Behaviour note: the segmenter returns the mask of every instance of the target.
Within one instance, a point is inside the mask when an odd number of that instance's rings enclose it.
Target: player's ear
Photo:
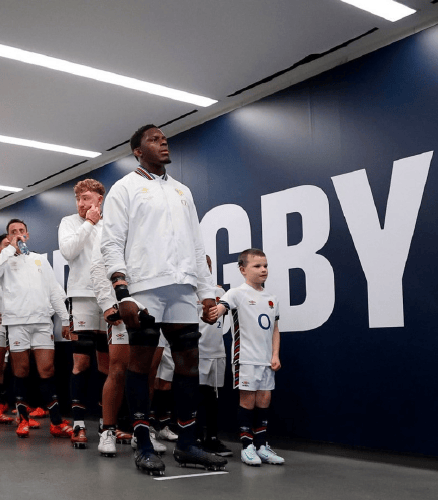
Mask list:
[[[135,148],[133,152],[134,155],[137,159],[142,156],[142,153],[140,148]]]

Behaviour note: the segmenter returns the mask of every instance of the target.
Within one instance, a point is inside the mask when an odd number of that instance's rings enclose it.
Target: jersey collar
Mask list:
[[[136,170],[135,173],[149,180],[153,180],[159,178],[160,178],[167,181],[168,180],[168,176],[166,170],[162,176],[159,176],[155,174],[151,173],[139,165]]]

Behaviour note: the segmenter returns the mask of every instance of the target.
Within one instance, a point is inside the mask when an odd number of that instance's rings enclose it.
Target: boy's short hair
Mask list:
[[[238,260],[238,267],[245,267],[248,263],[248,257],[251,256],[255,256],[266,257],[265,253],[261,250],[256,248],[250,248],[240,253]]]
[[[95,192],[103,196],[105,195],[105,188],[102,183],[96,180],[92,179],[86,179],[78,182],[74,187],[74,192],[76,196],[86,191]]]
[[[0,235],[0,244],[2,243],[4,239],[8,237],[8,234],[6,233],[4,233]]]
[[[8,232],[9,234],[9,229],[10,225],[16,223],[20,223],[24,225],[27,232],[27,226],[25,222],[17,218],[14,218],[9,221],[6,227],[7,234]]]

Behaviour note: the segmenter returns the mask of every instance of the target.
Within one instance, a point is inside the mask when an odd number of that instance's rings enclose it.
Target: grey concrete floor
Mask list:
[[[276,450],[287,460],[284,466],[263,465],[259,468],[249,467],[240,462],[240,448],[239,443],[225,440],[234,453],[227,466],[227,473],[212,475],[202,469],[178,467],[171,454],[174,445],[168,443],[168,452],[163,458],[166,465],[165,481],[138,472],[133,463],[133,453],[129,445],[118,445],[118,455],[114,458],[101,457],[97,450],[97,425],[94,421],[88,426],[89,446],[86,450],[73,449],[68,439],[57,439],[49,435],[49,419],[43,419],[41,429],[32,430],[29,439],[19,439],[15,433],[15,426],[0,426],[0,499],[28,500],[110,500],[150,498],[154,500],[169,499],[202,499],[265,500],[269,499],[330,500],[393,500],[436,500],[438,496],[438,460],[370,452],[357,452],[339,447],[301,443],[277,446]]]

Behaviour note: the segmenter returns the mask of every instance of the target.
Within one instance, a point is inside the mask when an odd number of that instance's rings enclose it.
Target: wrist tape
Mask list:
[[[123,299],[131,296],[130,295],[127,285],[121,284],[123,285],[118,285],[114,288],[117,300],[119,302]]]

